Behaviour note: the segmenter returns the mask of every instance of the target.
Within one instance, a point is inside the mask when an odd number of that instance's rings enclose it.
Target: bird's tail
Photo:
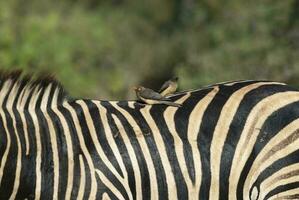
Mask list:
[[[183,105],[169,101],[160,101],[160,103],[170,106],[179,107],[181,107]]]

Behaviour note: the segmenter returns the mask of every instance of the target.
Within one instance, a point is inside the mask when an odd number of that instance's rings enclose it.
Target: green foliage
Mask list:
[[[61,81],[72,95],[93,98],[110,99],[133,98],[134,94],[130,89],[133,85],[140,84],[157,89],[163,81],[175,75],[180,77],[181,89],[197,88],[207,84],[229,80],[244,79],[270,79],[287,82],[299,87],[299,51],[298,2],[294,0],[284,1],[277,1],[243,2],[235,0],[228,0],[224,2],[212,0],[194,1],[174,0],[132,1],[116,0],[112,1],[80,0],[56,1],[18,0],[8,1],[0,0],[0,69],[7,69],[21,68],[28,73],[52,73]]]

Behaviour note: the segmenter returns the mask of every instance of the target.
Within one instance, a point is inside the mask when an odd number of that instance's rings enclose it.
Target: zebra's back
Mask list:
[[[1,84],[0,97],[1,108],[0,135],[0,195],[1,199],[159,199],[298,199],[299,189],[299,159],[298,146],[299,95],[298,91],[281,83],[261,81],[240,81],[213,85],[206,88],[179,93],[171,97],[172,100],[183,105],[180,109],[163,105],[142,105],[132,101],[116,101],[74,100],[68,98],[61,92],[61,88],[51,82],[28,86],[28,83],[9,78]]]

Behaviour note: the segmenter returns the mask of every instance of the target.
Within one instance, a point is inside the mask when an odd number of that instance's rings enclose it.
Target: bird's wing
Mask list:
[[[165,89],[169,87],[170,83],[170,81],[166,81],[162,86],[159,91],[159,93],[160,93],[165,90]]]
[[[150,89],[147,88],[145,89],[141,92],[140,91],[140,96],[146,99],[159,100],[163,99],[163,96],[156,92]]]

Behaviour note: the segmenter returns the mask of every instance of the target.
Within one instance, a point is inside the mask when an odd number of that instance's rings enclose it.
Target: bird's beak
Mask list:
[[[137,86],[133,86],[132,89],[132,90],[136,90],[135,91],[139,88]]]

